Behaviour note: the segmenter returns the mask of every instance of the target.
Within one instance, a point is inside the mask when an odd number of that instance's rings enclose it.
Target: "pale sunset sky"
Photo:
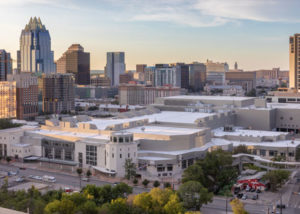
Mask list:
[[[106,62],[106,51],[122,51],[126,52],[125,56],[127,69],[135,69],[135,64],[146,64],[182,62],[189,63],[195,61],[204,62],[208,59],[221,62],[228,62],[231,69],[237,60],[240,69],[251,70],[265,68],[279,67],[283,70],[288,70],[288,42],[289,36],[295,33],[300,33],[300,0],[294,0],[0,0],[0,49],[4,49],[11,53],[13,58],[16,59],[16,52],[19,48],[19,38],[22,30],[29,21],[30,17],[39,17],[50,33],[55,60],[59,58],[62,54],[72,43],[80,43],[91,56],[91,69],[103,70]]]

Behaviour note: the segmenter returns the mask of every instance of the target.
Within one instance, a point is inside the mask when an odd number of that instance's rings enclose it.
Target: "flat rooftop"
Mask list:
[[[137,127],[125,130],[128,132],[135,133],[147,134],[164,135],[187,135],[197,133],[203,129],[182,128],[174,127],[155,126],[154,126],[140,126],[142,127]]]
[[[245,97],[227,96],[198,96],[184,95],[180,95],[182,96],[177,96],[165,97],[165,99],[172,100],[170,99],[175,99],[175,100],[179,99],[192,100],[215,100],[232,101],[237,101],[252,100],[255,98],[251,97]]]
[[[70,138],[85,138],[96,139],[105,140],[109,140],[109,136],[105,135],[101,135],[92,133],[82,132],[70,132],[66,131],[50,130],[41,129],[37,130],[31,131],[29,133],[39,134],[40,135],[56,138],[65,138],[65,139],[69,137]]]
[[[138,117],[119,119],[92,119],[92,121],[84,122],[85,123],[95,124],[99,130],[105,130],[108,126],[126,123],[135,121],[139,120],[148,119],[149,123],[158,122],[170,123],[187,124],[194,124],[197,119],[208,117],[215,115],[215,114],[208,113],[192,112],[184,112],[166,111],[162,111],[162,112],[149,115],[137,116]]]
[[[230,132],[226,131],[223,130],[223,127],[219,127],[221,128],[214,129],[213,132],[216,137],[231,136],[249,136],[258,137],[262,137],[267,136],[265,137],[271,136],[269,137],[274,137],[282,135],[288,135],[288,133],[287,132],[283,132],[267,131],[242,129],[238,128],[234,128],[234,130]]]

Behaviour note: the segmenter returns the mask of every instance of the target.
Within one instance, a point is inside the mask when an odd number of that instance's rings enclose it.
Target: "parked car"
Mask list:
[[[237,198],[242,198],[243,197],[243,193],[238,193],[237,196]]]
[[[66,193],[74,192],[72,191],[74,190],[68,187],[65,187],[64,190]]]
[[[257,200],[258,199],[257,195],[253,195],[252,198],[252,200]]]
[[[32,176],[33,179],[38,180],[42,180],[42,177],[40,176]]]
[[[8,176],[13,176],[17,175],[17,172],[11,171],[9,171],[8,174]]]
[[[20,170],[26,170],[26,168],[24,167],[19,167]]]
[[[276,207],[280,209],[280,208],[284,208],[282,209],[286,208],[286,205],[285,204],[277,204]]]
[[[254,192],[257,191],[253,188],[252,187],[250,191],[252,192]]]
[[[84,177],[80,180],[88,182],[88,178]]]
[[[242,197],[242,200],[246,200],[247,199],[247,195],[245,193]]]
[[[249,187],[251,186],[247,186],[246,189],[247,192],[249,192],[251,188]]]
[[[14,180],[17,182],[23,182],[24,180],[24,178],[22,177],[18,177]]]
[[[261,193],[261,191],[262,190],[258,189],[257,188],[256,193]]]

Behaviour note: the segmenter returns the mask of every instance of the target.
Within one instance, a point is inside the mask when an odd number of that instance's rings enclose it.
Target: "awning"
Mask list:
[[[41,157],[35,156],[27,156],[29,157],[25,157],[22,159],[30,161],[37,160]]]
[[[52,159],[41,157],[39,160],[43,162],[48,162],[52,163],[61,164],[67,165],[76,166],[78,163],[74,161],[60,160],[56,159]]]
[[[92,168],[103,173],[110,174],[116,174],[116,172],[105,168],[100,167],[92,166]]]

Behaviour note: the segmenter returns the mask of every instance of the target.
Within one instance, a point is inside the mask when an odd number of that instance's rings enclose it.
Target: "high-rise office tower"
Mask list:
[[[68,112],[74,110],[74,78],[72,74],[60,74],[56,73],[58,74],[44,74],[42,78],[43,78],[43,88],[42,92],[43,94],[43,112],[50,113],[55,113]]]
[[[189,84],[190,88],[192,91],[196,91],[203,90],[204,87],[206,82],[206,65],[203,63],[194,62],[194,63],[189,65]]]
[[[126,67],[125,62],[125,53],[123,52],[108,52],[107,55],[107,61],[105,69],[106,76],[110,78],[111,82],[111,86],[117,86],[119,85],[120,77],[119,78],[120,74],[126,73],[125,72]]]
[[[0,84],[0,95],[1,93],[0,100],[0,118],[3,119],[15,118],[16,116],[16,82],[12,81],[12,82],[5,81],[1,81]]]
[[[172,67],[167,64],[156,64],[154,74],[154,86],[161,86],[170,85],[176,87],[181,87],[181,74],[179,69],[176,69],[176,67]]]
[[[10,54],[4,50],[0,50],[0,81],[6,81],[7,79],[7,75],[12,73],[12,60]]]
[[[29,72],[23,72],[21,73],[8,75],[7,79],[11,82],[12,81],[16,82],[16,99],[17,119],[25,120],[32,119],[34,119],[37,115],[38,117],[38,80],[36,76]]]
[[[35,18],[31,18],[29,22],[22,31],[20,38],[20,51],[16,55],[20,58],[17,60],[20,65],[20,72],[46,73],[51,73],[56,71],[54,61],[54,54],[51,50],[51,41],[49,32],[42,23],[40,18],[33,17]]]
[[[180,86],[179,84],[176,86],[187,89],[189,88],[189,65],[184,63],[173,63],[175,64],[170,64],[171,67],[175,67],[177,71],[177,74],[181,76],[180,80],[181,82]]]
[[[89,85],[90,83],[90,53],[86,52],[84,52],[84,48],[79,44],[72,44],[68,49],[63,55],[56,63],[57,73],[71,73],[74,75],[75,79],[75,84],[84,85]]]
[[[289,43],[289,68],[290,66],[289,73],[289,87],[294,89],[300,92],[300,34],[295,34],[292,36],[290,36]]]

